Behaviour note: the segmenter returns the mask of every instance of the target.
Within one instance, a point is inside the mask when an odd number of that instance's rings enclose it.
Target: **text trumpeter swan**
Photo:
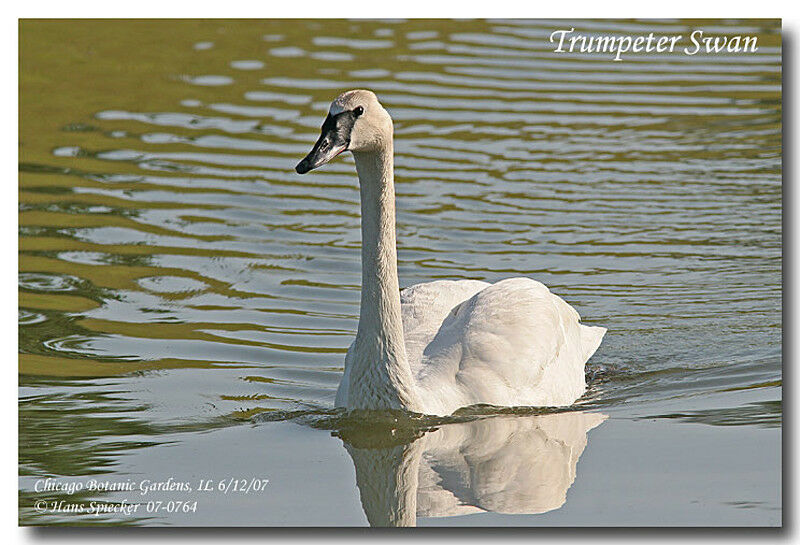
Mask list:
[[[356,90],[343,93],[333,101],[317,142],[309,153],[295,168],[300,175],[325,164],[344,151],[352,151],[359,179],[361,200],[362,278],[360,316],[357,334],[345,357],[345,369],[335,400],[336,407],[373,410],[400,409],[426,414],[447,415],[462,407],[477,404],[504,406],[569,406],[585,392],[584,366],[601,342],[606,328],[581,325],[577,311],[541,283],[525,277],[505,279],[494,284],[473,280],[437,281],[415,285],[400,291],[397,272],[393,162],[393,122],[372,91]]]

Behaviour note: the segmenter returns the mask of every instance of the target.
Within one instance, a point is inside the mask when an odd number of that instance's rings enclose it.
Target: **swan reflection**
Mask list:
[[[565,503],[567,491],[575,480],[577,463],[587,443],[587,432],[602,423],[608,417],[597,413],[572,412],[532,416],[500,416],[462,423],[447,424],[432,430],[405,430],[346,432],[340,434],[355,466],[357,483],[364,511],[371,526],[415,526],[417,517],[441,517],[483,512],[514,514],[539,514],[559,508]]]

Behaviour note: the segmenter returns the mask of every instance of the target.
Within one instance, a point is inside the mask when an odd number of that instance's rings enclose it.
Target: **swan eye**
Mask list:
[[[357,106],[353,111],[353,112],[356,118],[357,117],[361,116],[364,112],[364,108],[361,106]]]

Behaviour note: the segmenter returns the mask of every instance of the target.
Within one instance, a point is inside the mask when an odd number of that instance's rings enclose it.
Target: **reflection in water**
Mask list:
[[[505,416],[445,425],[437,429],[419,432],[382,429],[341,434],[346,448],[353,460],[363,509],[371,526],[416,526],[417,517],[441,517],[483,512],[514,514],[537,514],[557,509],[565,503],[567,491],[575,480],[577,462],[587,444],[587,432],[606,420],[605,414],[572,412],[523,417]]]

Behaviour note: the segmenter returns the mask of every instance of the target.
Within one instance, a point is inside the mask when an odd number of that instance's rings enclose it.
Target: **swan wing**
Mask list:
[[[510,278],[485,287],[451,309],[430,341],[423,349],[420,363],[416,370],[417,384],[426,403],[426,411],[432,414],[449,414],[461,407],[476,404],[489,404],[501,406],[562,406],[571,404],[585,392],[584,364],[600,343],[605,329],[582,326],[577,311],[539,282],[528,278]]]
[[[412,368],[412,372],[416,372],[421,363],[423,351],[435,337],[445,319],[455,306],[463,302],[490,285],[486,282],[475,280],[440,280],[414,285],[401,290],[401,310],[407,358]]]

